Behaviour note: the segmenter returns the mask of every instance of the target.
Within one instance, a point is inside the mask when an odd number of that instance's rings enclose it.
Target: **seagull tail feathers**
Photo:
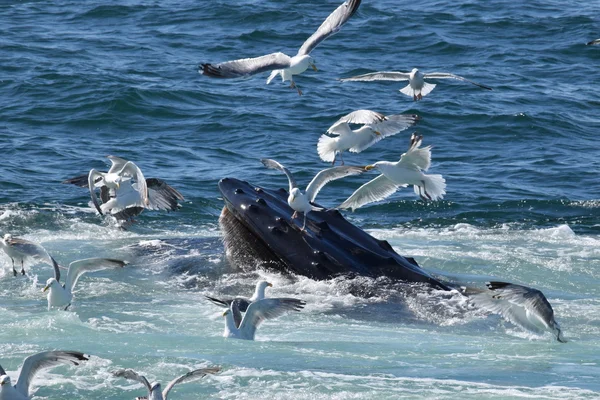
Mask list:
[[[410,84],[405,87],[401,89],[400,88],[400,92],[410,97],[413,97],[415,93],[415,92],[411,86],[410,87]]]
[[[441,175],[437,174],[435,175],[424,175],[423,179],[424,183],[424,188],[426,192],[433,201],[441,200],[446,193],[445,189],[446,185],[445,180]],[[419,195],[419,190],[418,186],[414,186],[414,190],[417,195]]]
[[[336,148],[337,141],[336,138],[333,138],[326,135],[321,135],[318,141],[317,146],[317,151],[321,159],[326,162],[333,162],[334,160],[337,149]]]
[[[282,70],[273,70],[269,76],[266,82],[268,84],[270,84],[273,79],[282,72],[280,71]]]
[[[424,84],[421,90],[421,95],[424,96],[425,96],[431,92],[436,86],[436,84],[435,84],[424,82]]]

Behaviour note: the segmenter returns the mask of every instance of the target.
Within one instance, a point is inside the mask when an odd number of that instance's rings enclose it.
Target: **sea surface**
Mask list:
[[[11,233],[40,243],[62,264],[88,257],[124,258],[131,263],[122,270],[91,273],[80,280],[70,312],[48,311],[41,289],[53,270],[44,264],[27,266],[27,276],[12,277],[9,258],[0,253],[0,363],[14,380],[24,358],[40,350],[75,349],[91,355],[90,361],[79,367],[62,366],[41,372],[34,381],[35,399],[131,399],[145,394],[142,386],[111,375],[118,368],[132,368],[163,384],[195,367],[221,365],[222,373],[175,387],[170,399],[394,399],[398,398],[475,399],[583,399],[600,398],[600,72],[600,46],[584,46],[600,36],[600,2],[563,0],[431,1],[366,0],[342,30],[312,51],[319,71],[308,70],[295,79],[304,96],[277,80],[266,86],[267,72],[249,79],[220,80],[198,75],[198,65],[282,51],[292,56],[341,0],[70,1],[2,1],[0,9],[0,234]],[[274,158],[290,168],[302,186],[327,165],[316,155],[316,141],[339,117],[359,108],[388,113],[415,113],[422,117],[416,128],[433,150],[432,172],[444,175],[448,191],[442,202],[424,203],[408,188],[383,201],[345,214],[348,219],[437,275],[480,283],[496,278],[541,289],[552,304],[568,343],[560,344],[549,334],[535,335],[471,307],[461,297],[415,290],[410,286],[363,278],[317,281],[267,270],[239,273],[226,260],[217,220],[223,205],[216,183],[227,175],[271,188],[287,187],[285,175],[263,168],[259,158]],[[109,153],[137,162],[147,177],[163,178],[186,197],[179,212],[144,212],[128,231],[121,230],[92,210],[87,190],[60,182],[94,169],[107,170]],[[223,339],[222,310],[204,300],[204,295],[250,295],[259,278],[274,283],[267,295],[306,299],[304,311],[264,323],[253,342]],[[454,80],[438,80],[435,90],[418,103],[399,92],[403,82],[338,82],[338,78],[382,70],[409,71],[416,66],[425,72],[451,72],[494,88],[491,92]],[[400,158],[414,130],[406,130],[358,154],[345,154],[345,162],[358,165]],[[319,195],[318,202],[333,208],[376,173],[331,183]]]

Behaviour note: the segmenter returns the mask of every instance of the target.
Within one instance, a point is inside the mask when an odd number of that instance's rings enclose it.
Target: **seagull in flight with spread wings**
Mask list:
[[[417,68],[413,68],[411,72],[403,72],[387,71],[371,73],[340,79],[340,81],[378,81],[382,80],[387,81],[409,81],[408,85],[399,91],[406,95],[413,97],[413,101],[421,100],[423,96],[427,95],[435,88],[436,84],[432,84],[424,81],[424,79],[454,79],[470,83],[481,88],[488,90],[492,90],[492,88],[469,80],[460,76],[449,73],[440,72],[424,73],[420,72]]]
[[[315,199],[320,190],[329,182],[351,175],[357,175],[365,171],[365,167],[353,166],[341,166],[329,168],[321,171],[314,177],[307,187],[305,193],[301,192],[293,176],[288,169],[276,161],[269,159],[262,159],[261,162],[268,168],[279,170],[286,174],[289,182],[289,188],[288,205],[295,211],[292,216],[292,219],[296,218],[299,212],[304,213],[304,222],[301,230],[304,231],[306,227],[307,214],[311,211],[319,211],[323,208],[316,207],[311,204]]]
[[[317,146],[317,151],[322,161],[335,163],[338,153],[344,166],[342,154],[347,149],[351,152],[358,153],[368,148],[382,139],[396,134],[401,131],[413,125],[420,119],[417,115],[411,114],[400,114],[387,116],[383,114],[369,110],[357,110],[342,117],[337,121],[328,129],[327,134],[336,135],[334,138],[323,134],[319,139]],[[350,124],[363,125],[359,128],[352,131]]]
[[[217,78],[236,78],[249,76],[267,71],[272,71],[267,80],[267,85],[279,74],[284,82],[290,80],[290,88],[296,88],[300,96],[303,92],[297,87],[292,76],[302,74],[310,66],[317,72],[314,60],[309,54],[319,44],[330,36],[338,32],[344,24],[352,17],[359,7],[361,0],[347,0],[334,11],[329,16],[314,33],[302,45],[295,56],[291,57],[281,52],[274,53],[254,58],[241,59],[214,64],[206,63],[201,64],[199,72],[207,76]]]

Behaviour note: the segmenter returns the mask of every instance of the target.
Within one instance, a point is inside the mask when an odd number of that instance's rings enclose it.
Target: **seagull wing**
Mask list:
[[[399,162],[406,167],[410,168],[415,166],[424,171],[426,171],[429,169],[431,162],[431,146],[420,148],[422,141],[422,136],[415,133],[412,133],[411,140],[409,148],[406,153],[402,154]]]
[[[88,187],[88,180],[89,174],[85,174],[73,178],[67,179],[61,182],[63,184],[72,184],[81,187]],[[100,178],[96,178],[96,180],[94,184],[100,181]]]
[[[80,276],[85,273],[90,272],[111,268],[124,267],[127,263],[121,260],[102,258],[89,258],[75,261],[70,263],[65,284],[65,289],[72,291],[74,288]]]
[[[340,118],[334,125],[345,122],[345,123],[360,124],[374,124],[382,122],[386,120],[386,116],[383,114],[369,110],[356,110]]]
[[[420,119],[419,115],[411,114],[397,114],[388,116],[382,121],[370,123],[372,129],[378,131],[383,138],[394,135],[416,124]]]
[[[58,281],[60,276],[59,266],[52,256],[51,257],[45,249],[40,245],[22,238],[12,237],[8,240],[8,244],[21,252],[34,259],[40,261],[44,262],[54,267],[55,273],[55,277]]]
[[[162,180],[157,178],[149,178],[145,180],[148,192],[148,197],[149,203],[147,208],[154,210],[168,210],[173,211],[179,208],[178,200],[183,201],[184,197],[175,189]]]
[[[147,183],[145,178],[142,172],[138,166],[132,162],[129,161],[124,164],[119,173],[120,175],[125,177],[130,176],[136,180],[136,189],[140,194],[142,198],[143,204],[145,207],[149,204]]]
[[[122,158],[115,156],[110,155],[106,157],[111,161],[111,167],[107,173],[118,173],[124,166],[124,165],[129,161]]]
[[[100,202],[95,191],[95,187],[101,183],[102,179],[98,180],[98,178],[102,178],[105,174],[94,169],[91,169],[88,175],[88,185],[92,202],[94,206],[101,216],[103,213],[100,207]]]
[[[289,192],[291,192],[293,188],[299,187],[298,186],[294,178],[288,169],[275,160],[269,159],[261,159],[261,161],[265,167],[279,170],[285,173],[288,179],[289,183]]]
[[[217,78],[234,78],[250,76],[256,74],[267,71],[289,68],[291,64],[291,58],[284,53],[278,52],[254,58],[250,58],[242,59],[220,63],[214,65],[209,63],[201,64],[201,68],[200,72],[204,75]]]
[[[3,369],[1,365],[0,366],[0,375],[7,375],[5,370]]]
[[[600,44],[600,39],[596,39],[596,40],[591,41],[586,44],[588,45],[593,45]]]
[[[28,398],[29,394],[29,388],[34,377],[39,370],[62,364],[69,364],[78,365],[82,361],[87,361],[89,358],[84,355],[83,353],[74,351],[49,351],[36,354],[26,358],[22,368],[16,385],[15,386],[16,390]]]
[[[361,0],[347,0],[330,14],[317,30],[317,31],[310,36],[302,45],[297,54],[300,55],[307,55],[324,40],[330,36],[338,32],[341,28],[354,14],[360,5]]]
[[[402,81],[409,80],[410,73],[405,72],[383,71],[381,72],[369,73],[361,75],[345,78],[340,79],[340,81],[377,81],[381,80],[388,81]]]
[[[406,184],[399,185],[383,175],[380,175],[357,189],[350,197],[341,204],[338,208],[343,209],[351,208],[353,211],[369,203],[382,200],[388,197],[397,191],[399,187],[406,187]]]
[[[323,186],[332,181],[348,176],[361,174],[365,171],[364,167],[354,166],[339,166],[326,169],[319,172],[308,185],[306,189],[306,194],[308,197],[309,202],[313,202]]]
[[[240,333],[245,337],[253,338],[257,329],[264,320],[277,318],[289,311],[299,311],[304,307],[305,302],[301,300],[288,298],[266,298],[268,299],[259,300],[250,304],[239,328]]]
[[[476,86],[483,88],[483,89],[492,90],[492,88],[475,82],[469,80],[463,77],[449,73],[446,73],[434,72],[432,73],[428,73],[424,74],[424,79],[454,79],[459,80],[470,83]]]
[[[208,374],[215,374],[222,370],[220,367],[212,367],[210,368],[204,368],[191,371],[169,382],[165,388],[162,393],[164,400],[167,400],[168,394],[173,387],[177,384],[193,380],[202,378]]]
[[[121,377],[130,380],[136,381],[142,383],[147,389],[150,396],[151,393],[151,386],[147,379],[142,375],[140,375],[131,369],[120,369],[111,373],[116,377]]]
[[[489,282],[488,287],[495,297],[503,299],[512,304],[525,308],[531,314],[536,316],[542,324],[548,327],[548,322],[554,318],[554,312],[552,307],[543,293],[536,289],[520,285],[502,282]]]

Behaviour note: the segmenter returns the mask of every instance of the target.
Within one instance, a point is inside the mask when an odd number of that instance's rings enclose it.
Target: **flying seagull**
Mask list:
[[[220,299],[208,296],[205,296],[208,300],[217,305],[223,307],[229,308],[232,302],[236,301],[238,306],[236,309],[238,313],[233,314],[233,319],[234,317],[236,328],[240,325],[242,318],[241,312],[246,312],[249,305],[254,302],[265,298],[265,291],[267,287],[272,287],[272,284],[266,281],[259,281],[256,285],[254,293],[251,298],[234,297],[236,298],[222,298]]]
[[[102,270],[104,269],[124,267],[127,263],[125,261],[105,258],[91,258],[74,261],[70,263],[65,284],[60,285],[60,270],[55,267],[55,277],[47,279],[46,286],[42,289],[43,293],[49,290],[47,297],[48,303],[48,310],[50,311],[52,307],[63,308],[67,310],[71,303],[73,296],[72,292],[78,280],[84,273]]]
[[[286,174],[289,182],[289,188],[288,205],[295,211],[292,216],[292,219],[296,218],[299,212],[304,213],[304,222],[301,230],[304,231],[306,227],[306,217],[309,211],[322,210],[322,208],[316,207],[311,204],[315,199],[320,190],[329,182],[351,175],[357,175],[365,171],[365,167],[353,166],[344,166],[334,167],[320,171],[312,180],[306,188],[305,194],[301,192],[294,178],[289,170],[275,160],[267,159],[261,159],[261,162],[268,168],[280,170]]]
[[[164,391],[161,391],[161,384],[157,382],[150,384],[148,380],[142,375],[140,375],[131,369],[123,369],[112,372],[114,376],[136,381],[142,383],[148,391],[148,397],[137,397],[136,400],[167,400],[169,392],[175,385],[193,380],[199,379],[209,374],[217,374],[222,369],[219,367],[211,367],[209,368],[204,368],[191,371],[173,380],[165,387]]]
[[[25,276],[24,263],[25,259],[33,259],[33,260],[46,263],[58,270],[59,267],[55,260],[50,256],[42,246],[27,240],[12,236],[11,234],[5,234],[3,238],[0,241],[0,248],[11,258],[14,277],[17,276],[17,271],[15,268],[15,259],[21,263],[21,274]]]
[[[383,174],[363,185],[338,207],[342,209],[350,208],[354,210],[366,204],[384,199],[396,192],[399,188],[413,185],[415,193],[421,197],[424,201],[441,199],[445,193],[445,179],[440,175],[432,175],[422,173],[429,169],[431,161],[431,145],[421,149],[422,137],[413,132],[408,151],[402,155],[398,162],[380,161],[365,167],[366,171],[376,168]]]
[[[548,330],[554,334],[557,340],[562,343],[566,343],[559,324],[555,319],[553,309],[547,299],[541,291],[530,287],[510,283],[493,281],[486,284],[489,290],[481,292],[470,297],[474,304],[490,312],[499,314],[512,323],[528,330],[538,333]]]
[[[224,312],[225,322],[223,337],[250,340],[254,340],[255,334],[257,329],[264,320],[277,318],[289,311],[299,311],[307,304],[302,300],[287,298],[269,298],[256,301],[250,304],[238,328],[234,320],[233,315],[239,313],[237,301],[232,302],[229,309]]]
[[[322,161],[331,162],[333,166],[339,153],[343,165],[344,163],[342,155],[343,151],[348,150],[355,153],[359,153],[386,137],[394,135],[403,130],[415,124],[419,119],[418,115],[410,114],[402,114],[385,116],[384,114],[368,110],[357,110],[342,117],[337,121],[328,129],[327,133],[336,136],[332,137],[326,135],[322,135],[319,140],[317,146],[317,151]],[[355,130],[351,129],[350,124],[359,124],[363,126]]]
[[[586,44],[588,45],[593,45],[600,44],[600,39],[596,39],[596,40],[591,41]]]
[[[6,374],[5,370],[0,366],[0,400],[28,400],[30,393],[30,386],[35,376],[40,370],[52,367],[61,364],[79,365],[80,362],[90,360],[83,353],[74,351],[46,351],[27,357],[24,362],[19,375],[16,385],[12,386],[10,377]]]
[[[296,88],[300,96],[302,92],[295,84],[292,76],[302,74],[309,66],[317,71],[313,58],[309,54],[317,45],[330,36],[338,32],[341,28],[357,10],[362,0],[347,0],[334,11],[329,16],[321,25],[314,34],[309,37],[300,48],[295,56],[291,57],[281,52],[274,53],[254,58],[241,59],[214,64],[206,63],[200,65],[199,72],[209,77],[222,78],[232,78],[245,77],[267,71],[272,71],[267,80],[267,85],[279,74],[284,82],[290,80],[290,88]]]
[[[352,77],[340,79],[340,81],[377,81],[381,80],[388,81],[404,81],[408,80],[409,84],[399,91],[408,96],[412,96],[415,101],[423,99],[421,98],[428,94],[435,88],[436,84],[427,83],[423,79],[454,79],[470,83],[481,88],[488,90],[493,90],[490,87],[476,83],[460,76],[449,73],[435,72],[424,74],[414,67],[411,72],[402,72],[388,71],[369,73]]]
[[[100,172],[93,169],[87,175],[83,175],[63,181],[64,184],[72,184],[82,187],[88,187],[93,205],[101,215],[110,214],[119,221],[131,221],[145,209],[156,210],[177,210],[179,206],[178,200],[185,200],[181,194],[162,180],[157,178],[151,178],[145,179],[141,170],[132,162],[116,156],[107,156],[111,162],[111,167],[108,172]],[[95,191],[100,188],[100,200]]]

